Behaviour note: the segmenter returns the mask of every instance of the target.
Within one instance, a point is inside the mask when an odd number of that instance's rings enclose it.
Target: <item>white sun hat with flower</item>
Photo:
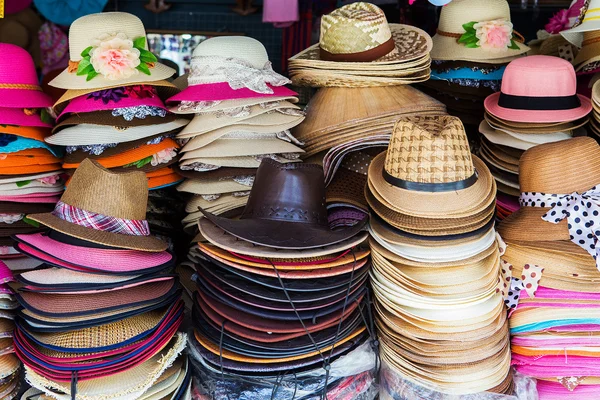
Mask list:
[[[152,82],[169,78],[174,74],[175,70],[157,62],[157,58],[148,50],[145,29],[140,19],[133,15],[121,12],[109,12],[87,15],[76,20],[70,27],[69,34],[70,59],[68,68],[51,81],[49,85],[64,89],[94,89]]]
[[[430,57],[435,60],[457,60],[498,64],[507,63],[530,50],[523,42],[523,38],[514,30],[511,20],[509,4],[506,0],[454,0],[442,8],[437,32],[433,39],[433,49]]]

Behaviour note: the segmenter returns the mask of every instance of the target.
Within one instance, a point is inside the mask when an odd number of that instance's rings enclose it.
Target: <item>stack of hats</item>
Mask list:
[[[599,350],[600,320],[600,296],[598,244],[600,217],[600,207],[598,203],[598,186],[600,182],[600,146],[591,138],[579,137],[565,141],[539,145],[525,152],[520,160],[521,209],[500,224],[498,230],[507,245],[502,257],[506,280],[511,282],[506,302],[512,310],[510,317],[513,363],[519,372],[536,378],[540,399],[596,399],[600,388]]]
[[[13,344],[15,310],[18,306],[13,290],[9,286],[14,280],[13,274],[9,268],[4,263],[0,261],[0,395],[2,399],[9,400],[15,399],[20,391],[21,381],[21,365],[14,353],[14,342]]]
[[[375,299],[376,321],[380,339],[382,363],[388,372],[382,376],[382,398],[394,398],[395,384],[399,378],[442,393],[457,395],[489,391],[497,393],[512,393],[512,376],[510,372],[510,352],[506,311],[499,290],[500,257],[493,222],[496,187],[490,172],[482,161],[471,154],[463,124],[456,116],[424,117],[417,121],[399,120],[394,129],[388,150],[376,156],[369,168],[366,194],[371,210],[370,230],[373,267],[371,274]]]
[[[85,158],[93,159],[105,167],[120,171],[140,170],[146,173],[150,190],[172,185],[182,180],[173,167],[177,160],[178,145],[173,136],[189,121],[168,112],[158,94],[171,95],[177,91],[174,85],[164,81],[176,71],[157,62],[156,57],[147,50],[146,35],[142,22],[135,16],[125,13],[103,13],[85,16],[75,21],[69,30],[70,58],[69,67],[50,82],[51,86],[68,90],[55,105],[54,109],[58,115],[58,123],[46,141],[52,144],[66,146],[67,154],[62,167],[71,174]]]
[[[14,234],[33,232],[39,229],[26,221],[25,214],[51,211],[63,190],[64,182],[61,178],[61,162],[62,150],[44,143],[44,139],[51,133],[52,119],[46,109],[52,105],[52,99],[43,92],[39,85],[33,60],[27,52],[19,47],[8,44],[0,44],[0,50],[4,55],[0,61],[0,258],[12,269],[17,270],[33,268],[41,263],[22,256],[12,248],[13,240],[9,237]]]
[[[591,117],[587,126],[587,130],[591,137],[593,137],[598,141],[600,141],[600,85],[597,81],[593,86],[592,91],[592,110]]]
[[[300,161],[301,143],[290,134],[289,130],[304,121],[304,113],[292,103],[297,102],[296,93],[285,87],[290,81],[272,70],[265,47],[258,41],[249,37],[228,36],[207,39],[194,50],[186,87],[178,94],[168,99],[172,113],[194,115],[190,123],[177,137],[185,142],[179,167],[181,174],[187,178],[177,189],[194,195],[187,206],[189,214],[184,220],[185,227],[194,228],[201,215],[199,206],[218,215],[233,210],[245,204],[261,159],[270,158],[283,163]]]
[[[30,219],[48,228],[44,233],[14,235],[17,250],[44,263],[49,267],[20,274],[17,278],[22,285],[16,296],[21,306],[14,335],[16,353],[25,366],[27,382],[54,399],[122,399],[141,398],[144,393],[151,393],[160,387],[170,397],[181,390],[172,378],[184,375],[185,364],[182,360],[175,362],[186,343],[186,335],[176,332],[183,319],[183,309],[177,277],[168,271],[174,267],[174,256],[166,250],[168,244],[152,236],[145,218],[148,189],[146,176],[140,172],[116,173],[105,169],[92,160],[84,160],[74,174],[68,187],[52,212],[27,215]]]
[[[390,86],[422,82],[429,79],[431,59],[429,53],[432,47],[431,37],[425,32],[413,26],[397,24],[388,24],[385,14],[380,8],[373,4],[362,2],[355,2],[340,8],[322,17],[319,43],[312,46],[289,59],[289,71],[294,85],[317,87],[347,87]]]
[[[287,375],[286,383],[297,382],[297,392],[322,396],[347,391],[350,386],[355,392],[340,398],[356,398],[372,387],[375,371],[375,355],[370,347],[370,337],[374,340],[372,328],[364,323],[370,321],[367,294],[368,271],[370,266],[369,250],[361,247],[367,236],[364,222],[346,229],[329,230],[322,168],[314,164],[281,164],[267,158],[261,164],[244,211],[239,220],[232,220],[203,211],[206,218],[199,220],[200,233],[207,242],[199,242],[191,257],[196,266],[196,282],[198,289],[194,296],[192,352],[203,369],[215,374],[213,398],[244,398],[241,392],[263,391],[259,398],[289,398],[294,393],[294,384],[280,388],[280,375]],[[336,362],[358,365],[346,369],[334,368]],[[238,388],[230,381],[249,383]]]
[[[426,92],[446,104],[449,113],[459,117],[465,124],[477,126],[483,113],[483,101],[485,97],[499,90],[506,63],[527,52],[529,48],[521,43],[523,38],[513,29],[508,1],[504,0],[494,0],[483,2],[476,0],[455,0],[442,8],[437,32],[433,39],[432,62],[432,79],[421,86]]]
[[[565,140],[586,133],[583,127],[588,121],[587,115],[591,109],[590,98],[576,94],[576,78],[574,69],[570,63],[557,57],[539,55],[520,58],[511,62],[506,69],[501,92],[489,96],[485,101],[485,120],[481,122],[479,129],[482,135],[481,140],[480,155],[492,172],[500,192],[507,196],[513,204],[519,195],[519,160],[524,151],[540,144]],[[546,83],[554,82],[553,86]]]

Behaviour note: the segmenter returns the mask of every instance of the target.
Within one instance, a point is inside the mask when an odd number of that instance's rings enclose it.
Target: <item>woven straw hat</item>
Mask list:
[[[483,162],[471,154],[464,127],[458,118],[449,116],[433,116],[416,123],[406,120],[399,120],[395,125],[388,150],[375,158],[369,168],[368,179],[374,190],[397,211],[408,215],[425,217],[446,216],[451,214],[457,216],[466,216],[477,214],[489,205],[490,192],[495,191],[494,181],[488,169]]]
[[[593,30],[595,31],[584,32],[583,37],[582,48],[578,52],[575,58],[572,62],[575,67],[577,72],[581,71],[586,65],[600,61],[600,30]]]
[[[521,192],[534,192],[548,194],[569,194],[575,192],[582,193],[592,188],[600,182],[600,147],[594,139],[586,137],[578,137],[568,140],[540,145],[526,151],[520,159],[519,170],[519,179]],[[549,211],[550,207],[540,207],[522,206],[519,210],[508,217],[499,225],[498,231],[506,241],[566,241],[566,246],[575,248],[579,247],[571,242],[566,219],[556,224],[542,220],[542,216]],[[586,168],[577,168],[584,164]]]
[[[140,19],[133,15],[121,12],[109,12],[87,15],[76,20],[69,28],[70,66],[49,83],[52,86],[64,89],[96,89],[117,85],[121,86],[136,83],[144,83],[167,79],[174,74],[174,70],[156,61],[156,57],[149,55],[144,26]],[[116,72],[116,68],[110,68],[114,64],[103,63],[106,57],[123,59],[127,57],[127,68],[121,68],[121,73]],[[92,72],[77,75],[78,67],[81,71],[86,64],[90,67],[84,69]],[[139,44],[140,38],[144,39],[143,44]],[[83,52],[91,57],[82,56]]]
[[[518,56],[527,52],[529,48],[523,44],[513,39],[517,49],[510,48],[489,50],[480,47],[480,40],[470,47],[457,41],[464,35],[468,33],[463,26],[472,22],[479,23],[501,20],[510,24],[510,30],[513,34],[512,28],[509,4],[506,0],[491,0],[483,2],[479,0],[455,0],[442,8],[437,33],[433,38],[433,49],[430,56],[435,60],[459,60],[500,64],[506,63]],[[474,41],[481,38],[471,37]]]
[[[148,186],[146,175],[140,172],[116,173],[108,171],[92,160],[84,160],[74,174],[65,192],[61,198],[61,202],[88,212],[128,220],[145,220],[148,195]],[[168,249],[166,243],[152,236],[136,235],[117,233],[90,228],[67,221],[56,216],[52,212],[43,214],[30,214],[29,218],[55,230],[91,242],[121,248],[136,250],[159,252]]]

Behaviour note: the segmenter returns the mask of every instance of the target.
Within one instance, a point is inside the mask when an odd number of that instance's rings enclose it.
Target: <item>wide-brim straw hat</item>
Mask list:
[[[212,112],[228,110],[243,107],[250,107],[267,102],[284,102],[296,103],[298,102],[298,98],[294,96],[282,96],[278,97],[270,97],[268,100],[263,98],[252,98],[231,100],[227,100],[216,102],[187,101],[168,107],[169,112],[176,114],[193,114],[205,112]],[[187,87],[187,80],[184,86]]]
[[[433,48],[431,52],[432,60],[459,60],[490,63],[491,64],[504,64],[527,52],[530,48],[512,38],[517,49],[510,49],[507,44],[505,49],[489,50],[479,47],[468,47],[464,44],[457,41],[465,32],[464,24],[484,22],[498,20],[511,21],[510,10],[508,2],[504,0],[494,0],[483,2],[476,0],[455,0],[441,9],[437,34],[433,36]]]
[[[580,14],[574,26],[570,29],[561,31],[560,33],[565,39],[579,48],[583,48],[584,34],[586,32],[596,31],[600,29],[600,24],[599,20],[600,12],[600,1],[596,0],[587,0],[581,9]]]
[[[66,89],[98,89],[116,85],[122,86],[137,83],[149,83],[170,78],[176,72],[171,68],[154,60],[145,59],[146,55],[141,50],[148,52],[146,34],[143,24],[140,19],[133,15],[121,12],[107,12],[87,15],[76,20],[69,29],[69,42],[70,66],[50,82],[51,86]],[[119,49],[129,50],[123,57],[127,57],[129,64],[127,68],[128,73],[115,71],[111,73],[109,66],[93,65],[97,63],[101,63],[101,59],[95,60],[94,53],[104,51],[114,51]],[[82,66],[82,62],[90,63],[94,75],[86,74],[78,75],[76,66]],[[139,46],[140,51],[133,47],[140,38],[144,38],[143,45]],[[149,75],[135,68],[134,65],[144,65]],[[88,50],[89,59],[82,55],[91,45],[92,49]]]
[[[558,132],[546,134],[523,134],[515,132],[511,132],[498,130],[491,127],[488,122],[484,120],[479,124],[479,132],[490,142],[500,146],[504,146],[525,151],[539,144],[555,142],[572,138],[571,134],[564,132]]]
[[[286,141],[275,138],[271,139],[219,139],[203,147],[194,150],[183,152],[181,159],[184,160],[196,158],[219,156],[220,157],[226,157],[245,156],[267,154],[304,153],[302,149],[295,145]]]

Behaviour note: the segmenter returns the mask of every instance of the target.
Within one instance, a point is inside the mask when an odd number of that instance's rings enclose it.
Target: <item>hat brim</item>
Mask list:
[[[364,230],[367,220],[363,220],[351,227],[340,230],[331,230],[326,226],[283,221],[252,219],[242,219],[234,220],[217,216],[204,210],[200,209],[207,219],[228,233],[240,239],[262,246],[285,249],[311,249],[335,244],[351,238]]]
[[[26,217],[59,232],[84,240],[99,244],[125,249],[155,252],[160,252],[165,251],[168,247],[167,243],[153,236],[139,236],[119,234],[97,230],[80,226],[63,220],[50,213],[44,213],[40,214],[31,214]]]
[[[584,32],[596,31],[600,29],[600,22],[593,20],[591,21],[585,21],[578,26],[567,30],[561,31],[560,34],[569,42],[579,48],[582,47]]]
[[[483,103],[487,112],[498,118],[514,122],[539,123],[571,122],[584,117],[592,110],[591,100],[585,96],[577,95],[581,103],[579,107],[567,110],[526,110],[510,109],[502,107],[498,104],[500,93],[498,92],[487,97]]]
[[[51,81],[48,85],[62,89],[102,89],[116,85],[121,86],[126,86],[138,83],[149,83],[170,78],[175,74],[175,70],[163,64],[157,62],[151,70],[151,75],[147,75],[143,73],[138,73],[126,79],[112,80],[106,78],[100,74],[88,81],[86,75],[79,75],[69,72],[67,68]]]
[[[25,114],[24,110],[20,108],[16,108],[2,107],[0,110],[0,125],[14,125],[18,126],[31,127],[50,128],[53,126],[49,123],[43,122],[39,114],[35,113],[36,114],[29,115]],[[30,106],[26,108],[37,108],[35,107],[30,107]]]
[[[2,98],[2,107],[15,108],[40,108],[51,107],[53,102],[51,97],[40,90],[5,89],[0,89],[0,98]]]
[[[542,216],[551,209],[550,208],[532,207],[522,207],[506,218],[498,227],[498,231],[504,239],[512,241],[570,241],[570,236],[566,219],[556,224],[542,220]]]
[[[531,48],[521,43],[515,42],[519,49],[506,49],[502,51],[492,52],[484,50],[480,48],[469,48],[457,42],[456,38],[444,36],[437,34],[432,37],[433,44],[433,48],[431,52],[431,58],[434,60],[456,60],[478,62],[484,62],[490,64],[506,64],[518,57],[528,52]]]
[[[266,100],[276,97],[297,97],[298,94],[284,86],[278,86],[266,85],[271,89],[272,93],[259,93],[247,88],[234,89],[227,83],[210,83],[212,84],[191,85],[173,97],[167,99],[167,103],[185,101],[216,101],[235,100],[253,98],[263,98]]]

